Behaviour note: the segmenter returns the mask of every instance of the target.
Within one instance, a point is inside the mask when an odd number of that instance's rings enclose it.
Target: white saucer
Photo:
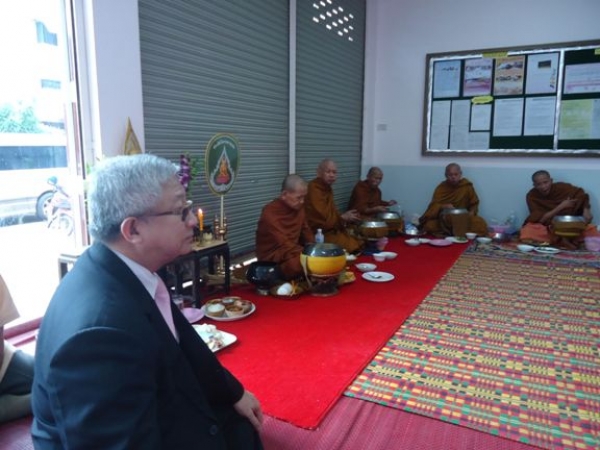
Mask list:
[[[556,248],[552,247],[535,247],[534,250],[535,251],[539,253],[546,254],[555,254],[560,252],[560,250]]]
[[[387,282],[392,280],[395,278],[392,274],[384,272],[374,271],[370,271],[372,272],[367,272],[362,274],[362,278],[363,278],[369,281],[376,282]]]

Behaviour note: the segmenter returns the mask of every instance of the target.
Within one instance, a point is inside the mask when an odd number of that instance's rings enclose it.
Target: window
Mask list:
[[[73,245],[75,234],[49,228],[44,206],[52,194],[53,188],[47,181],[49,177],[56,177],[59,184],[69,192],[77,181],[75,165],[77,148],[76,138],[79,134],[76,101],[73,93],[77,91],[70,67],[75,63],[68,58],[75,53],[69,47],[73,41],[69,36],[70,0],[5,0],[0,3],[0,51],[3,68],[0,72],[0,247],[3,255],[0,261],[0,271],[10,290],[21,316],[19,320],[11,322],[8,327],[40,317],[43,313],[58,283],[58,254]],[[81,224],[72,214],[73,223]]]

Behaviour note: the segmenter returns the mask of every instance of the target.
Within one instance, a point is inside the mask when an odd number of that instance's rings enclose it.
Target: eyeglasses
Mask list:
[[[187,200],[184,208],[179,211],[168,211],[159,213],[149,214],[144,214],[139,217],[156,217],[172,215],[180,216],[182,222],[186,222],[186,221],[189,216],[193,202],[191,200]]]

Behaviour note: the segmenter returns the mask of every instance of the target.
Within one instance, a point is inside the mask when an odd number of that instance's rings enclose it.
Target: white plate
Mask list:
[[[183,308],[181,311],[182,313],[189,322],[192,323],[196,322],[203,318],[205,314],[204,313],[204,306],[200,307],[202,308]]]
[[[445,239],[433,239],[431,240],[430,240],[429,244],[434,246],[443,247],[447,246],[452,245],[452,241]]]
[[[362,278],[363,278],[369,281],[376,282],[387,282],[392,280],[396,277],[393,275],[389,273],[376,271],[371,271],[373,272],[367,272],[362,274]]]
[[[427,238],[418,238],[419,242],[424,244],[426,243],[430,243],[431,240]]]
[[[448,236],[450,237],[446,237],[445,239],[453,243],[460,243],[465,244],[463,243],[467,243],[470,241],[466,238],[462,238],[454,236]]]
[[[552,247],[535,247],[534,250],[539,253],[546,254],[555,254],[560,252],[560,250],[556,248]]]
[[[237,341],[237,337],[233,334],[218,330],[221,334],[223,338],[223,344],[220,348],[212,349],[213,352],[216,352],[225,348]],[[208,334],[202,331],[202,325],[193,325],[194,328],[199,335],[207,345],[210,338]]]
[[[235,321],[239,320],[244,319],[255,312],[256,308],[255,304],[252,304],[252,306],[249,312],[240,316],[232,317],[227,317],[223,316],[219,317],[214,317],[208,314],[205,314],[205,317],[212,320],[219,321],[227,322],[230,321]]]

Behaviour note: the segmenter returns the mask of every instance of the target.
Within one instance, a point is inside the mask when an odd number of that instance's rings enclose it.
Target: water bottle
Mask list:
[[[506,225],[509,225],[510,229],[510,233],[514,233],[517,229],[517,220],[516,215],[514,211],[511,211],[507,218],[505,222]]]
[[[318,228],[320,229],[317,229],[317,233],[315,235],[315,242],[318,243],[324,243],[324,236],[322,232],[322,229]]]

